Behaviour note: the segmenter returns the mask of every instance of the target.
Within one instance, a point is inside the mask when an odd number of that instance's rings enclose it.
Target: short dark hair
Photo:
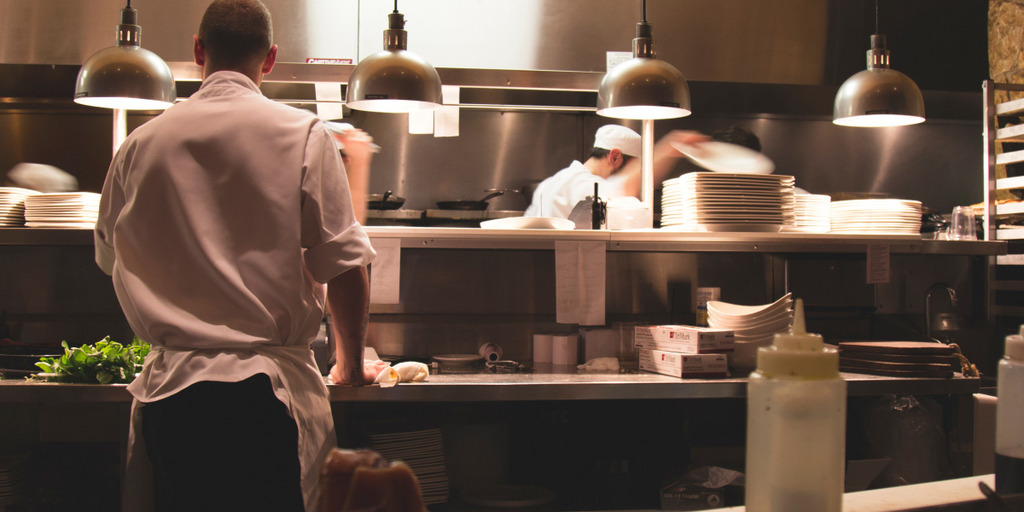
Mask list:
[[[219,69],[232,69],[247,68],[262,62],[272,47],[273,35],[271,13],[260,0],[214,0],[206,9],[200,25],[198,37],[212,66]]]
[[[595,158],[600,159],[604,158],[610,154],[610,150],[603,148],[593,147],[589,155],[588,154],[588,158]]]
[[[761,151],[761,145],[758,136],[752,132],[740,126],[734,125],[717,131],[712,134],[712,139],[718,141],[740,145],[759,152]]]

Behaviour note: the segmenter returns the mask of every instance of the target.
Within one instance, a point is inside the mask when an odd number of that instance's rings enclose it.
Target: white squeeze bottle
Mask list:
[[[748,512],[837,512],[841,511],[844,486],[846,407],[846,383],[839,375],[837,349],[825,347],[821,335],[806,332],[802,299],[796,299],[792,332],[775,334],[772,346],[758,348],[757,369],[749,376],[748,395],[745,507]]]
[[[1019,335],[1006,336],[1005,355],[998,364],[997,373],[996,438],[995,445],[995,484],[997,494],[1006,495],[1024,493],[1024,324]]]

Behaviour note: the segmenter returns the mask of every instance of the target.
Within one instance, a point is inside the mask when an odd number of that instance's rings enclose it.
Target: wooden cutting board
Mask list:
[[[854,341],[850,342],[840,342],[838,346],[840,353],[845,352],[894,354],[899,355],[954,355],[955,349],[951,346],[934,342],[900,341]]]
[[[906,354],[874,353],[868,352],[844,351],[839,354],[842,359],[854,359],[881,362],[910,363],[945,364],[954,365],[958,363],[958,359],[952,355],[930,354],[916,354],[912,353]]]
[[[840,342],[838,346],[840,354],[840,368],[844,371],[888,376],[905,377],[951,378],[958,367],[958,360],[955,355],[954,347],[940,343],[909,341],[857,341],[855,342]]]
[[[912,363],[904,363],[882,362],[840,358],[840,370],[847,372],[900,377],[952,378],[954,373],[953,366],[946,364]]]

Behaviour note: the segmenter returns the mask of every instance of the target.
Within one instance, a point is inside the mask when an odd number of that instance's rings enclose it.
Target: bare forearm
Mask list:
[[[357,222],[366,225],[368,205],[369,183],[369,172],[370,162],[366,160],[347,159],[346,168],[348,176],[353,208]]]
[[[335,277],[327,285],[327,307],[332,317],[333,333],[335,340],[336,367],[332,371],[332,377],[337,384],[364,384],[362,362],[368,321],[369,283],[366,267],[359,267],[345,272]]]

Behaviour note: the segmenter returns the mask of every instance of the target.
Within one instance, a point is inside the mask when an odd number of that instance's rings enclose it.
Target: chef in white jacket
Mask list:
[[[328,391],[310,349],[327,309],[332,314],[337,362],[330,375],[336,384],[359,385],[369,382],[361,364],[368,314],[367,266],[376,254],[353,209],[348,177],[332,133],[311,113],[269,100],[258,87],[277,61],[270,13],[259,0],[216,0],[207,8],[194,41],[194,61],[202,68],[203,83],[194,94],[133,131],[114,155],[105,180],[95,232],[96,261],[112,278],[117,297],[134,332],[153,346],[141,373],[127,389],[134,396],[124,510],[233,510],[316,511],[318,475],[324,459],[337,442]],[[351,158],[359,143],[349,139],[345,147]]]
[[[597,130],[592,148],[585,162],[574,161],[567,167],[541,182],[533,193],[532,200],[524,215],[549,217],[568,218],[574,207],[581,201],[594,194],[594,185],[598,185],[598,194],[604,200],[636,197],[640,194],[641,181],[640,170],[641,136],[628,127],[611,124],[603,126]],[[671,143],[693,144],[705,141],[707,137],[696,132],[672,131],[659,140],[654,149],[654,177],[656,183],[661,182],[672,169],[677,159],[685,156],[673,147]]]

